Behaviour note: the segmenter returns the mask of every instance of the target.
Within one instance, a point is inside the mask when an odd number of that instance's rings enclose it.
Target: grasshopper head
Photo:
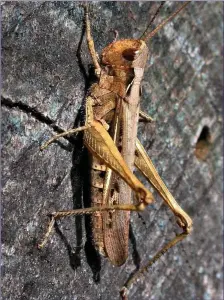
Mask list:
[[[129,70],[135,68],[144,68],[147,61],[148,55],[148,48],[146,44],[143,40],[123,39],[112,43],[108,46],[102,51],[102,63],[107,66],[111,67],[114,69],[118,69]]]

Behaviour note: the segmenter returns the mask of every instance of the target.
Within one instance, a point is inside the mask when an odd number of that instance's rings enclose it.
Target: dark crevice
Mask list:
[[[202,129],[197,141],[197,142],[195,146],[195,151],[194,153],[198,160],[201,161],[205,161],[209,153],[211,147],[212,140],[210,130],[208,126],[204,126]]]
[[[51,126],[56,122],[40,112],[35,108],[31,107],[28,105],[19,101],[18,102],[14,102],[10,99],[9,98],[1,97],[1,101],[2,105],[7,107],[10,108],[17,108],[21,110],[26,113],[30,113],[31,115],[32,116],[39,121],[50,126]]]
[[[28,105],[20,101],[15,102],[10,99],[11,98],[6,98],[2,96],[1,97],[1,105],[11,109],[16,108],[27,114],[29,114],[34,118],[42,123],[47,125],[53,129],[56,133],[61,133],[65,131],[64,129],[54,123],[57,122],[46,116],[35,108]],[[65,136],[64,138],[71,142],[72,142],[75,140],[71,137]]]
[[[210,138],[211,134],[210,136],[210,131],[208,126],[204,126],[202,130],[198,139],[198,142],[203,140],[206,141],[210,141],[211,137]]]

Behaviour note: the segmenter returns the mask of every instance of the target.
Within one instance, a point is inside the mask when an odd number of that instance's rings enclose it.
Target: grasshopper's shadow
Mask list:
[[[80,209],[84,207],[91,207],[91,196],[90,189],[91,191],[90,165],[87,150],[83,145],[83,133],[81,132],[72,139],[72,167],[70,173],[70,177],[73,196],[73,209]],[[81,251],[83,247],[83,229],[82,224],[83,216],[79,215],[72,220],[75,220],[76,240],[75,252],[72,248],[69,242],[57,225],[55,227],[56,231],[65,245],[69,256],[70,264],[73,270],[77,269],[81,264]],[[100,256],[93,245],[93,241],[91,225],[91,217],[86,214],[85,219],[86,239],[85,250],[87,261],[93,273],[93,278],[96,283],[100,280],[101,261]],[[95,77],[91,74],[92,70],[90,67],[88,74],[87,73],[81,59],[81,47],[85,32],[85,27],[83,27],[81,36],[76,55],[79,69],[83,76],[85,85],[85,90],[86,94]],[[84,124],[85,118],[85,98],[84,98],[80,109],[74,123],[74,129]]]
[[[83,148],[83,135],[79,134],[77,138],[77,142],[73,152],[72,159],[72,166],[70,174],[72,186],[73,194],[73,205],[74,209],[79,209],[83,207],[91,207],[91,182],[90,165],[88,153],[86,148]],[[91,215],[85,215],[85,227],[86,235],[85,250],[87,261],[93,273],[93,278],[96,283],[100,280],[101,261],[100,256],[96,250],[94,246],[93,241],[91,221]],[[76,216],[75,218],[76,238],[77,242],[76,249],[71,258],[70,255],[70,264],[73,269],[75,269],[81,265],[80,251],[82,250],[82,243],[83,235],[82,220],[83,216]]]

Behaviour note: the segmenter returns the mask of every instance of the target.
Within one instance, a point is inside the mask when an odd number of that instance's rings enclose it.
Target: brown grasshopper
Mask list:
[[[115,41],[103,49],[100,64],[91,34],[88,13],[88,6],[84,6],[85,10],[86,33],[88,45],[95,69],[95,73],[99,81],[91,86],[86,99],[86,120],[84,126],[66,131],[53,137],[41,148],[42,150],[58,138],[78,132],[84,131],[84,145],[88,148],[92,161],[91,175],[92,179],[91,194],[93,207],[52,213],[50,222],[42,243],[38,244],[40,249],[46,244],[56,219],[74,215],[87,214],[92,214],[93,235],[96,248],[115,265],[119,266],[125,263],[128,255],[129,220],[131,211],[143,211],[146,206],[154,201],[153,195],[137,178],[133,173],[134,165],[138,168],[158,192],[177,218],[177,222],[183,231],[161,249],[147,264],[134,274],[121,290],[121,296],[127,300],[127,291],[131,284],[169,249],[182,240],[190,233],[192,226],[192,220],[178,204],[167,188],[158,174],[153,164],[137,137],[137,125],[140,117],[149,122],[151,118],[140,110],[140,86],[149,52],[146,42],[157,33],[160,29],[180,12],[189,2],[185,2],[178,10],[165,20],[150,33],[139,39],[127,39]],[[135,195],[135,202],[132,201],[132,190]]]

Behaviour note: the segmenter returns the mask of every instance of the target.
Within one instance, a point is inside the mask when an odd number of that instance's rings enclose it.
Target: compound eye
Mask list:
[[[125,49],[122,54],[122,55],[125,59],[129,61],[133,61],[134,60],[136,55],[138,52],[136,49],[130,48],[129,49]]]

